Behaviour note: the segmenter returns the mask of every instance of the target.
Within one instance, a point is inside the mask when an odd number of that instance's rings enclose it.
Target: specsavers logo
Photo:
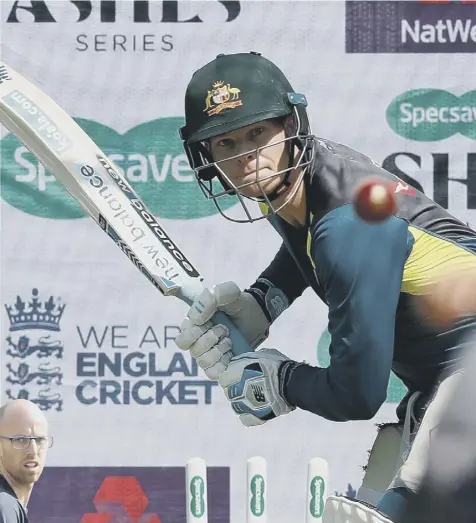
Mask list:
[[[407,390],[403,383],[392,373],[387,390],[387,396],[386,403],[399,403],[403,398]],[[321,334],[318,342],[317,353],[318,365],[322,367],[328,367],[330,362],[329,350],[330,342],[330,335],[327,329]]]
[[[471,139],[476,139],[476,90],[468,92],[459,97],[447,91],[438,89],[418,89],[403,93],[394,99],[388,107],[386,117],[389,125],[398,135],[412,140],[428,142],[442,140],[450,137],[455,134],[459,133]]]
[[[209,216],[218,212],[214,204],[206,199],[197,184],[176,130],[183,125],[183,118],[172,117],[155,120],[139,125],[122,134],[109,127],[93,121],[79,118],[74,119],[119,168],[153,214],[159,218],[185,220]],[[82,209],[62,186],[12,134],[8,134],[2,139],[0,157],[2,168],[1,186],[2,198],[14,207],[34,216],[53,219],[76,219],[84,217],[85,213]],[[231,197],[225,204],[225,209],[230,207],[237,202]]]

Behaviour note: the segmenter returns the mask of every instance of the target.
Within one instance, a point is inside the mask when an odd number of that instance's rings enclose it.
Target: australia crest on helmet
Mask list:
[[[212,89],[207,91],[204,113],[206,111],[209,116],[211,116],[219,113],[225,109],[232,109],[244,105],[240,97],[241,90],[222,81],[217,81],[212,85]]]

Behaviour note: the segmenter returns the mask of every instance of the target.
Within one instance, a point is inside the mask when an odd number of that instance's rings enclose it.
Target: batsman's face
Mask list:
[[[24,414],[17,416],[10,416],[2,422],[0,432],[2,436],[18,438],[13,442],[7,439],[0,439],[0,457],[3,469],[10,478],[18,485],[24,486],[33,484],[39,479],[44,467],[47,451],[46,444],[44,448],[40,448],[42,439],[47,437],[47,425],[43,417]],[[27,441],[26,437],[35,437],[40,439]]]
[[[231,184],[243,194],[248,197],[261,197],[264,193],[269,194],[279,186],[284,175],[276,174],[288,168],[289,156],[289,143],[284,141],[286,132],[280,122],[276,120],[266,120],[210,139],[210,151],[214,160],[223,171]]]

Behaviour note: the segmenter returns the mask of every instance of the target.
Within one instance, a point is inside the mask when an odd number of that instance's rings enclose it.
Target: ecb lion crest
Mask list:
[[[4,304],[10,324],[9,330],[11,334],[6,337],[2,350],[2,371],[6,370],[4,388],[6,397],[10,399],[27,399],[34,403],[41,409],[46,411],[54,409],[59,412],[63,410],[63,371],[62,364],[64,348],[63,339],[61,332],[61,321],[66,306],[61,299],[51,296],[45,300],[40,299],[38,288],[33,288],[30,298],[22,299],[19,295],[13,304]]]
[[[243,105],[242,101],[239,97],[241,90],[235,87],[231,87],[230,84],[226,84],[222,81],[213,83],[212,90],[208,90],[205,102],[205,107],[204,112],[206,111],[209,116],[217,114],[225,109],[232,109]]]

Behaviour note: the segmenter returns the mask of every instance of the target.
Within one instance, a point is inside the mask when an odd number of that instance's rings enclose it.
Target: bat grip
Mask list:
[[[229,330],[229,336],[232,342],[232,352],[234,356],[237,356],[249,352],[253,352],[254,350],[247,342],[241,333],[226,314],[222,312],[217,312],[211,320],[214,325],[221,324],[226,326]]]
[[[217,311],[210,321],[215,325],[219,324],[224,325],[229,329],[229,336],[232,342],[232,353],[235,356],[250,352],[254,352],[254,349],[250,346],[241,333],[229,317],[223,311]],[[197,298],[203,290],[203,282],[195,278],[189,280],[183,284],[176,295],[180,299],[191,306],[196,306],[198,312],[201,312],[202,303],[198,308],[196,302]]]

